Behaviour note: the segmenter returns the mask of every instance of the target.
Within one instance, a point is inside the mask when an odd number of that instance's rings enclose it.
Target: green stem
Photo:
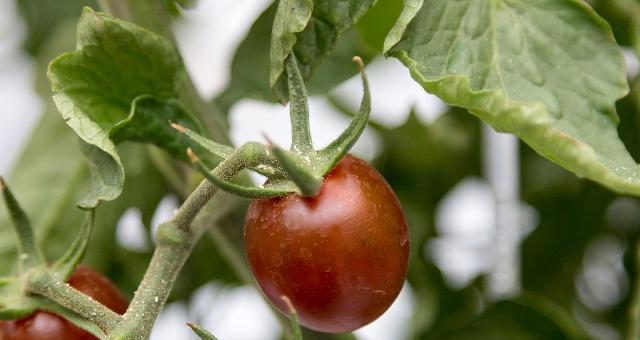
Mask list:
[[[292,150],[303,153],[313,149],[309,123],[309,115],[306,88],[305,89],[304,81],[298,67],[295,55],[292,52],[286,60],[286,66],[288,81],[290,108],[290,115],[292,131]]]
[[[5,204],[12,222],[17,239],[17,246],[19,262],[19,270],[23,271],[38,265],[44,263],[42,255],[35,244],[32,226],[26,214],[22,209],[10,190],[4,181],[0,176],[0,189],[4,198]]]
[[[73,311],[99,327],[106,333],[108,333],[118,326],[122,319],[122,317],[105,306],[72,287],[68,284],[57,280],[51,276],[45,268],[41,267],[36,267],[30,271],[27,282],[27,290],[34,293],[44,296],[64,307]]]
[[[157,236],[157,246],[147,270],[121,323],[115,331],[108,336],[112,339],[147,339],[158,315],[166,302],[176,278],[198,240],[210,225],[205,223],[192,223],[198,214],[217,191],[218,189],[205,180],[198,187],[180,207],[171,221],[165,223],[159,228]],[[233,177],[242,167],[244,159],[232,156],[218,165],[213,171],[219,176],[228,179]]]

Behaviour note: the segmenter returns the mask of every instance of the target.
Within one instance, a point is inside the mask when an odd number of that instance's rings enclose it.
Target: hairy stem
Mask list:
[[[107,333],[113,330],[121,322],[122,317],[105,306],[98,302],[64,282],[61,282],[52,277],[46,269],[42,267],[35,267],[29,274],[26,287],[29,291],[46,297],[64,307],[73,311],[99,327]]]
[[[142,280],[127,311],[123,316],[123,321],[114,332],[109,334],[110,339],[147,339],[157,317],[164,305],[171,291],[174,282],[179,272],[191,253],[192,249],[210,224],[202,223],[192,223],[198,214],[207,203],[217,192],[217,188],[205,180],[198,187],[189,197],[178,210],[172,220],[160,225],[157,236],[157,245],[149,266]],[[241,168],[244,161],[239,153],[238,156],[232,156],[218,165],[213,171],[218,176],[228,179],[232,178]]]

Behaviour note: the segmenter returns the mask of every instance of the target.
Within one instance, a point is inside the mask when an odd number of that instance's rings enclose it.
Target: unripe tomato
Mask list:
[[[47,312],[39,311],[25,318],[14,321],[0,321],[0,340],[58,340],[62,339],[69,340],[91,340],[96,339],[93,335],[77,327],[59,316]],[[78,266],[67,282],[75,288],[103,304],[118,314],[122,314],[126,311],[128,304],[115,285],[99,273],[85,266]]]
[[[262,291],[281,312],[288,313],[287,307],[281,297],[286,295],[295,307],[302,325],[319,331],[336,333],[352,331],[378,318],[393,302],[402,288],[408,265],[409,249],[407,224],[398,199],[383,177],[367,163],[347,154],[325,178],[316,197],[306,198],[294,194],[283,197],[255,200],[250,206],[246,217],[244,235],[247,255],[254,275]]]

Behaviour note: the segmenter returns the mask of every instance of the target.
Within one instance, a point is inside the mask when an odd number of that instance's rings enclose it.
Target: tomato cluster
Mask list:
[[[25,318],[14,321],[0,321],[0,340],[91,340],[96,339],[93,335],[77,327],[59,316],[43,311],[39,311]],[[117,313],[122,314],[126,311],[128,304],[115,285],[99,273],[92,269],[85,266],[79,266],[69,278],[68,283],[73,287],[86,294],[109,308]]]
[[[282,295],[290,299],[297,311],[301,325],[324,332],[349,332],[377,319],[393,302],[402,288],[408,265],[409,249],[407,224],[398,199],[383,177],[369,164],[347,154],[325,178],[317,196],[307,198],[296,195],[257,200],[251,204],[245,221],[245,243],[247,255],[255,278],[266,296],[284,313],[289,313]]]

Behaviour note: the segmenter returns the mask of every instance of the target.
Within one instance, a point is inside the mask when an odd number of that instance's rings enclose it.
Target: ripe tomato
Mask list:
[[[369,164],[347,154],[325,178],[316,197],[306,198],[295,195],[253,201],[246,216],[244,236],[247,255],[254,275],[262,291],[281,312],[289,313],[281,296],[286,295],[296,308],[301,324],[315,330],[335,333],[352,331],[378,318],[393,302],[402,288],[408,265],[409,251],[407,223],[397,197],[382,176]]]
[[[14,321],[0,321],[0,340],[58,340],[62,339],[69,340],[91,340],[96,339],[93,335],[79,328],[62,318],[56,315],[47,312],[39,311],[23,319]],[[95,299],[117,313],[122,314],[126,311],[128,304],[115,285],[99,273],[85,266],[79,266],[70,277],[68,281],[70,285]]]

